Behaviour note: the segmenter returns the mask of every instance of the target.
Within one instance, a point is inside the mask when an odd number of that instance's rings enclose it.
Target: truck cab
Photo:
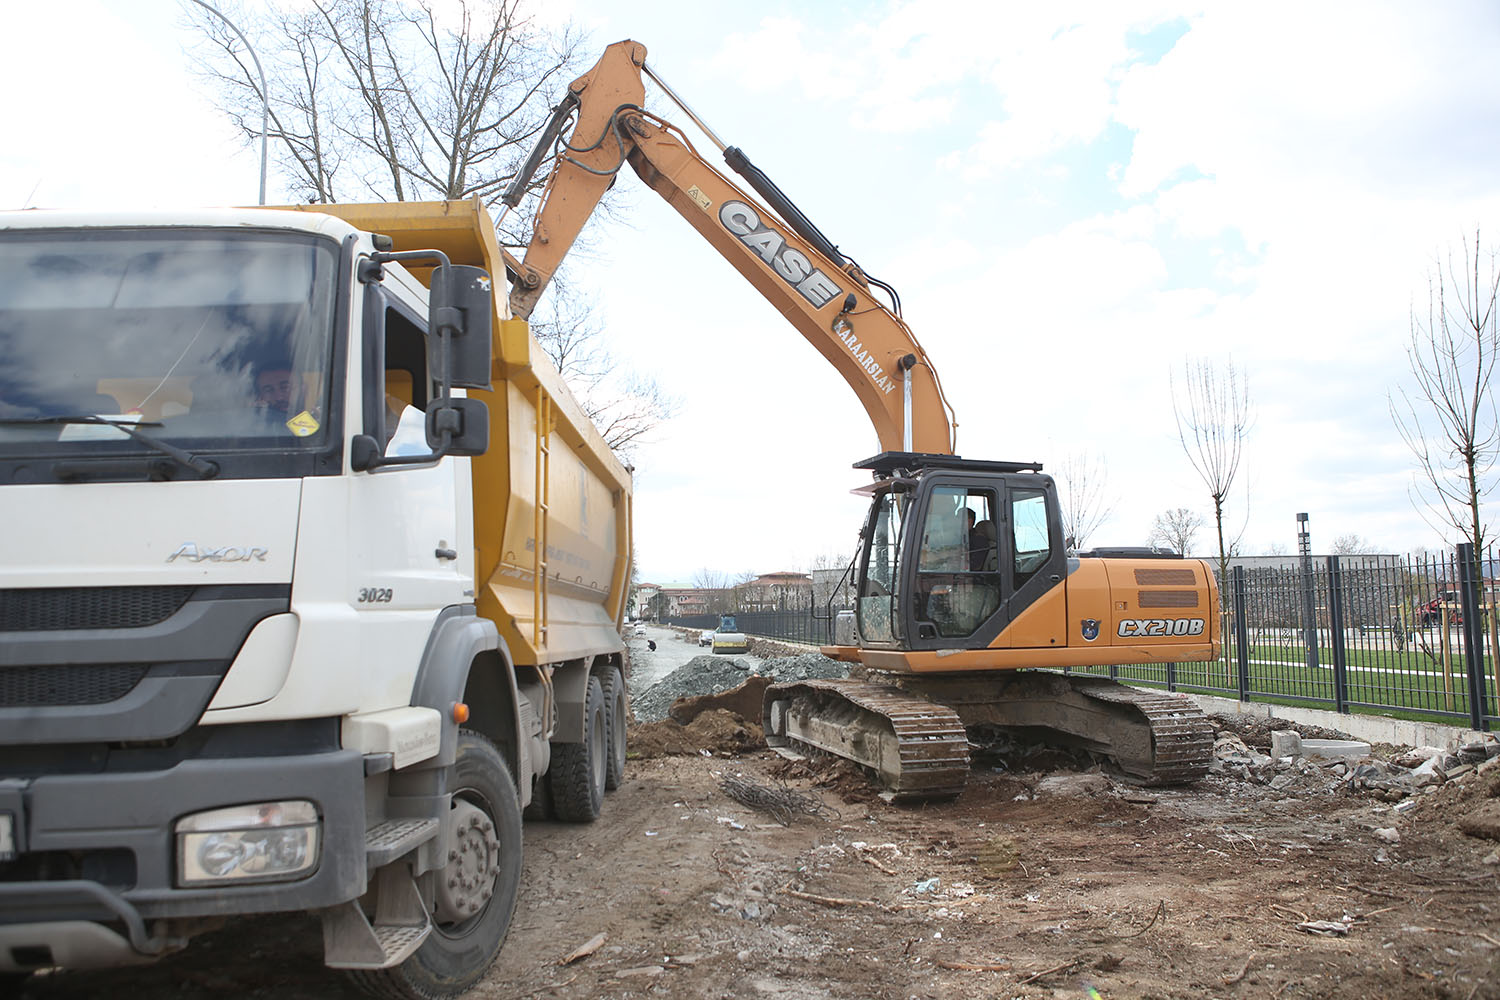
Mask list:
[[[499,331],[482,236],[494,230],[478,202],[382,207],[395,237],[322,211],[248,209],[123,215],[29,212],[0,216],[0,521],[10,526],[0,554],[0,973],[141,961],[181,947],[214,916],[313,909],[323,914],[327,963],[364,972],[382,995],[457,995],[495,958],[516,901],[521,812],[557,757],[583,759],[549,787],[562,818],[593,819],[623,757],[622,621],[630,482],[546,365],[532,365],[525,326]],[[542,479],[554,447],[570,464]],[[563,587],[557,552],[579,582]],[[469,260],[453,264],[438,243]]]

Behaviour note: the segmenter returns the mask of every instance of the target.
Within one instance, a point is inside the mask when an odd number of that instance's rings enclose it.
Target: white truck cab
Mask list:
[[[619,627],[608,571],[592,590],[575,584],[548,622],[546,562],[523,587],[539,599],[526,613],[495,611],[495,558],[480,576],[481,533],[526,529],[476,499],[475,461],[506,469],[535,459],[509,431],[534,400],[567,394],[527,367],[527,396],[506,383],[491,346],[496,298],[486,272],[410,245],[392,253],[393,240],[320,212],[254,209],[111,216],[34,212],[0,215],[0,593],[0,976],[52,966],[112,965],[163,955],[224,914],[319,910],[329,965],[358,970],[380,995],[457,995],[478,979],[498,951],[516,901],[522,811],[558,753],[585,761],[549,787],[564,818],[591,819],[624,743]],[[502,635],[530,615],[538,636],[586,619],[588,638],[549,662],[545,640],[518,654]],[[572,558],[614,566],[630,537],[611,526],[569,536]],[[483,208],[412,206],[434,218]],[[609,500],[608,488],[582,474],[583,488]]]

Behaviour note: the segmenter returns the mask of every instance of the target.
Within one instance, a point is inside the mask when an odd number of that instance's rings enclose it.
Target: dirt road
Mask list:
[[[476,998],[716,997],[832,1000],[987,997],[1364,997],[1500,998],[1500,880],[1486,859],[1497,845],[1459,833],[1458,818],[1496,805],[1500,766],[1469,774],[1398,814],[1388,804],[1318,784],[1275,787],[1217,774],[1186,790],[1142,790],[1041,755],[1021,774],[978,770],[956,802],[916,809],[886,805],[844,764],[789,763],[763,750],[723,757],[733,719],[694,729],[701,746],[684,756],[632,760],[625,784],[607,798],[603,820],[591,825],[528,823],[521,901],[506,949]],[[242,921],[200,942],[201,947],[147,969],[63,974],[34,979],[26,995],[39,998],[264,996],[288,1000],[354,996],[319,965],[318,925],[306,919]],[[733,776],[767,789],[784,787],[816,797],[820,815],[800,815],[787,827],[725,795],[720,782]],[[606,937],[597,951],[567,966],[559,961],[600,933]]]
[[[637,695],[695,657],[710,653],[710,649],[699,646],[694,637],[661,626],[645,625],[643,635],[631,635],[626,639],[629,649],[630,671],[629,686],[632,696]],[[735,654],[734,659],[744,662],[756,670],[762,662],[761,658],[750,654]],[[648,640],[656,644],[656,650],[649,649]]]

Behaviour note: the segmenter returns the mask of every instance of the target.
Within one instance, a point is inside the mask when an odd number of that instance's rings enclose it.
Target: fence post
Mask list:
[[[1249,674],[1249,652],[1248,631],[1245,612],[1245,574],[1243,565],[1235,565],[1231,572],[1238,681],[1238,697],[1240,702],[1248,702],[1250,689]]]
[[[1348,714],[1347,677],[1346,670],[1347,664],[1344,632],[1342,574],[1340,559],[1337,555],[1327,557],[1327,567],[1329,578],[1329,609],[1334,682],[1334,696],[1336,712]]]
[[[1176,670],[1177,664],[1169,661],[1166,665],[1166,687],[1169,692],[1175,692],[1177,688]]]
[[[1477,731],[1488,729],[1485,710],[1487,697],[1483,631],[1481,616],[1480,592],[1483,574],[1477,571],[1474,544],[1466,542],[1458,545],[1459,572],[1465,653],[1465,668],[1471,728]]]

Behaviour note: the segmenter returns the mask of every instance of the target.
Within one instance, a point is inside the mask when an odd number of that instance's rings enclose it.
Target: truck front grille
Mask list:
[[[145,664],[107,664],[99,665],[32,666],[0,669],[0,708],[94,705],[115,701],[130,692],[147,673],[149,666]]]
[[[192,586],[139,586],[121,587],[22,589],[0,589],[0,632],[16,632],[73,629],[137,628],[157,624],[177,612],[188,600],[196,588]]]

